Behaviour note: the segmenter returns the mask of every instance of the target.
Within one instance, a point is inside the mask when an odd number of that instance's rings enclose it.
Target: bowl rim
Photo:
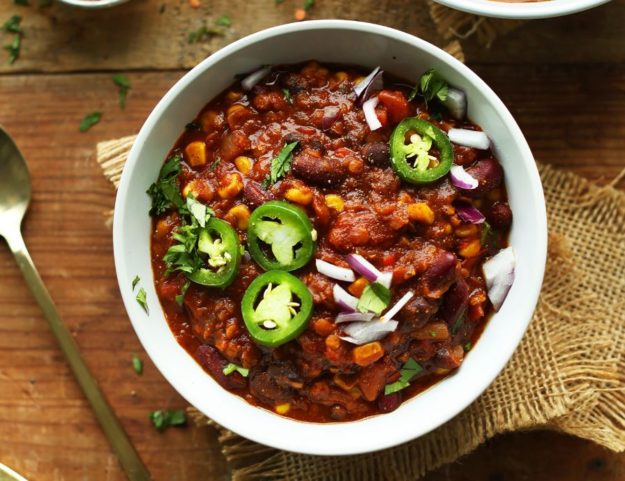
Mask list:
[[[88,9],[101,9],[111,7],[125,3],[130,0],[59,0],[59,2],[72,6]]]
[[[498,18],[521,19],[530,19],[549,18],[568,15],[576,13],[596,7],[609,2],[610,0],[547,0],[532,2],[515,3],[499,2],[495,0],[433,0],[436,2],[451,8],[478,15]]]
[[[263,30],[241,39],[223,48],[204,60],[181,78],[161,99],[145,121],[132,148],[122,174],[115,205],[113,237],[115,265],[118,282],[126,310],[137,335],[146,351],[163,376],[191,405],[203,407],[199,409],[220,425],[256,442],[287,451],[318,455],[349,455],[370,452],[392,447],[419,437],[442,425],[467,407],[489,386],[511,358],[524,334],[534,311],[542,283],[546,258],[547,234],[545,205],[540,178],[528,145],[519,127],[499,97],[469,68],[439,48],[410,34],[375,24],[345,20],[317,20],[303,23],[292,23]],[[346,30],[376,35],[406,43],[450,65],[488,96],[491,104],[497,110],[513,135],[519,139],[518,145],[531,180],[527,195],[532,195],[540,217],[535,220],[537,264],[531,274],[531,285],[523,290],[528,301],[517,314],[521,321],[502,342],[502,354],[473,380],[470,393],[463,392],[453,403],[440,408],[441,414],[420,419],[419,429],[404,428],[399,432],[388,432],[387,425],[383,420],[398,412],[370,417],[345,423],[309,423],[290,419],[251,405],[217,385],[220,392],[211,392],[211,396],[224,400],[221,391],[229,394],[233,408],[241,407],[241,411],[235,415],[225,412],[233,409],[222,409],[208,404],[190,383],[179,379],[179,373],[159,356],[158,347],[150,343],[145,332],[145,320],[138,320],[139,310],[129,284],[134,275],[126,267],[125,253],[127,249],[122,227],[125,221],[127,200],[131,175],[139,160],[139,155],[149,135],[163,112],[179,94],[214,64],[250,45],[280,35],[295,33],[302,30]],[[332,434],[353,433],[349,443],[338,445]],[[358,435],[365,424],[370,433],[380,433],[374,437]],[[405,426],[405,419],[400,423],[394,418],[394,425]]]

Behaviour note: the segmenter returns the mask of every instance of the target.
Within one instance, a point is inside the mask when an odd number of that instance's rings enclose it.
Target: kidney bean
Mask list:
[[[307,148],[295,157],[292,164],[292,171],[294,175],[304,180],[314,184],[327,186],[335,184],[343,180],[345,174],[342,170],[340,162],[332,158],[323,156],[316,150]]]
[[[381,411],[386,413],[391,412],[397,409],[401,403],[401,394],[398,392],[390,394],[381,396],[378,399],[378,406]]]
[[[258,182],[253,181],[249,181],[244,185],[243,195],[245,199],[252,207],[256,207],[275,198],[272,193],[263,189]]]
[[[241,374],[235,371],[229,375],[224,375],[223,370],[228,363],[215,348],[209,345],[202,345],[197,348],[195,356],[200,363],[212,376],[221,386],[227,389],[242,389],[246,387],[247,381]]]
[[[453,325],[461,314],[467,308],[469,300],[469,286],[463,278],[459,278],[457,282],[451,287],[445,296],[443,303],[439,311],[442,319],[449,324],[453,326]]]
[[[456,345],[452,347],[443,347],[438,350],[436,356],[436,362],[439,367],[446,369],[455,369],[459,367],[462,363],[464,358],[464,351],[461,345]]]
[[[439,298],[446,291],[449,286],[455,279],[456,256],[452,253],[447,251],[442,251],[434,260],[428,269],[424,272],[422,277],[427,297],[434,298]]]
[[[389,147],[387,143],[381,142],[370,142],[365,144],[361,150],[361,153],[365,160],[372,164],[379,166],[385,166],[389,164]]]
[[[267,372],[257,372],[250,377],[250,393],[267,404],[281,403],[289,401],[293,398],[290,389],[280,386],[272,376]]]
[[[493,228],[500,229],[508,229],[512,222],[512,212],[508,204],[504,202],[495,202],[486,213],[487,219],[490,224]]]
[[[503,178],[503,171],[500,165],[495,159],[491,158],[480,160],[465,170],[472,176],[477,179],[479,183],[476,189],[463,191],[464,193],[473,197],[479,197],[500,186]]]
[[[466,146],[454,145],[454,163],[460,165],[464,166],[468,165],[472,163],[476,160],[477,156],[477,150]]]

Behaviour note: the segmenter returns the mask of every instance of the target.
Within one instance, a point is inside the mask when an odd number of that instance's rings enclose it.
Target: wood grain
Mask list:
[[[155,103],[185,71],[172,69],[193,64],[201,55],[184,43],[183,34],[197,19],[231,13],[235,22],[231,35],[192,48],[202,49],[201,57],[223,42],[260,27],[288,20],[295,5],[287,1],[280,7],[254,0],[246,2],[204,1],[202,9],[187,12],[187,1],[166,2],[166,11],[177,10],[186,22],[172,28],[172,18],[154,16],[160,1],[132,0],[127,7],[103,12],[84,13],[60,6],[35,12],[24,21],[27,32],[23,57],[0,77],[0,122],[15,138],[29,162],[33,181],[34,201],[24,227],[25,239],[66,323],[70,326],[88,363],[157,481],[212,481],[228,479],[228,472],[213,431],[189,427],[156,433],[146,417],[152,409],[186,406],[146,357],[131,328],[119,298],[112,258],[111,232],[104,226],[104,214],[114,203],[114,190],[102,177],[94,160],[96,142],[136,132]],[[470,50],[473,68],[494,88],[515,115],[537,159],[606,183],[625,167],[625,72],[623,39],[612,29],[625,18],[623,1],[617,0],[582,17],[538,22],[523,28],[487,51]],[[125,478],[69,372],[39,310],[33,302],[8,251],[0,247],[0,460],[22,471],[32,481],[121,481]],[[551,433],[532,432],[498,437],[467,457],[428,476],[428,480],[519,481],[620,481],[625,479],[625,456],[608,453],[591,443]],[[546,45],[573,25],[580,27],[553,51],[575,51],[575,43],[596,33],[597,63],[588,63],[591,47],[585,46],[549,65],[544,64]],[[401,17],[409,2],[391,0],[386,4],[370,1],[370,19],[381,18],[409,31],[416,12]],[[126,110],[120,111],[110,73],[89,70],[126,70],[132,83]],[[365,16],[365,7],[319,0],[314,15]],[[77,132],[83,115],[95,110],[103,111],[102,121],[85,134]],[[135,352],[146,362],[144,376],[136,376],[129,361]],[[0,6],[0,19],[18,8],[5,1]],[[256,18],[256,28],[236,19],[234,11],[243,18]],[[120,26],[114,33],[103,33],[105,24]],[[136,69],[169,69],[164,71],[132,71]],[[600,50],[610,44],[613,55]],[[539,32],[543,41],[528,39]],[[167,35],[181,38],[172,44]],[[43,31],[54,24],[53,32]]]
[[[294,9],[302,6],[304,0],[286,0],[279,5],[272,0],[250,0],[233,2],[229,0],[202,0],[200,9],[191,8],[187,0],[133,0],[115,8],[100,10],[85,10],[58,3],[48,8],[19,7],[6,0],[0,3],[0,23],[16,12],[23,17],[24,38],[21,57],[13,66],[0,61],[0,72],[63,72],[92,70],[169,69],[190,68],[219,48],[248,34],[273,26],[293,21]],[[576,15],[527,23],[497,43],[497,48],[486,48],[471,41],[467,46],[467,57],[470,61],[486,63],[550,63],[625,62],[625,35],[621,35],[625,19],[625,0],[614,0],[607,5]],[[424,0],[399,0],[348,2],[340,0],[319,0],[308,16],[313,19],[333,18],[350,19],[378,23],[403,30],[440,45],[446,44],[435,31]],[[193,44],[188,43],[187,34],[205,25],[212,27],[218,17],[225,14],[232,18],[232,27],[223,29],[224,34]]]

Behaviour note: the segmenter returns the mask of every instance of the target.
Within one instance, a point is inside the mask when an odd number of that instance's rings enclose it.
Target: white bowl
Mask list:
[[[87,9],[98,9],[110,7],[124,3],[129,0],[58,0],[61,2],[69,5]]]
[[[324,20],[285,25],[255,33],[224,48],[203,61],[174,85],[153,110],[140,131],[124,169],[116,201],[114,223],[114,247],[116,270],[124,303],[134,328],[148,354],[165,377],[190,403],[221,425],[249,439],[284,450],[321,455],[345,455],[379,450],[411,440],[433,430],[463,410],[485,390],[509,360],[521,339],[532,316],[541,286],[546,256],[546,215],[541,183],[531,152],[518,126],[500,99],[475,73],[439,48],[406,33],[373,24],[338,20]],[[297,63],[308,59],[373,67],[380,64],[385,70],[407,79],[416,79],[427,69],[434,67],[454,85],[462,87],[469,96],[469,116],[489,133],[505,172],[510,204],[515,216],[509,242],[515,247],[518,263],[515,282],[503,307],[489,322],[481,338],[457,373],[400,406],[396,411],[352,422],[319,424],[296,421],[250,405],[241,398],[221,388],[175,340],[163,315],[153,283],[150,255],[151,220],[148,215],[150,201],[145,191],[156,178],[164,159],[184,128],[207,102],[231,84],[236,74],[250,71],[264,64]],[[140,286],[146,289],[150,312],[148,317],[137,302],[130,284],[137,274],[141,279]]]
[[[600,5],[606,3],[611,0],[548,0],[533,2],[514,3],[500,2],[492,0],[433,0],[439,3],[452,8],[474,14],[492,17],[515,19],[523,19],[546,18],[568,15],[589,9]]]

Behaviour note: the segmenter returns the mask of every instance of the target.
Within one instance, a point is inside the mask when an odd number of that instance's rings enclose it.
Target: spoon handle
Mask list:
[[[151,481],[150,474],[123,429],[119,421],[106,400],[96,381],[85,364],[73,337],[61,319],[56,307],[37,270],[27,249],[20,232],[18,231],[6,236],[7,242],[15,258],[30,289],[41,308],[49,324],[50,328],[55,336],[76,379],[92,408],[101,427],[109,441],[130,481]]]

